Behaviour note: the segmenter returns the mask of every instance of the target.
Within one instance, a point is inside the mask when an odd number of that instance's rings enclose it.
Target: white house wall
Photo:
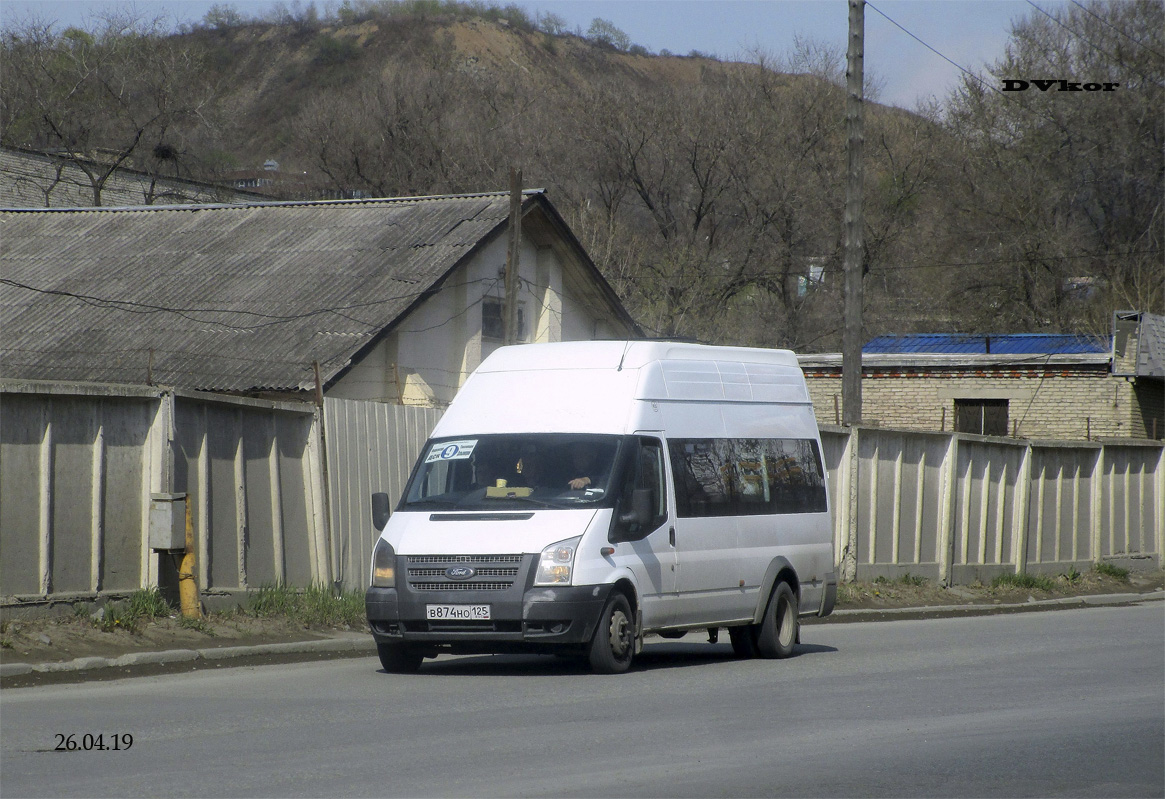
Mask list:
[[[482,303],[488,297],[503,299],[507,241],[500,236],[447,279],[444,290],[423,303],[328,391],[328,397],[444,407],[483,358],[503,343],[499,340],[482,338]],[[599,319],[591,309],[563,295],[563,263],[551,247],[539,247],[529,240],[523,243],[519,266],[520,279],[518,300],[525,313],[525,343],[614,337],[615,326]]]

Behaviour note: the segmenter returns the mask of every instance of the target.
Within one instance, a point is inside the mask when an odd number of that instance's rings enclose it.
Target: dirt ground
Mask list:
[[[870,610],[955,605],[968,605],[1021,604],[1035,601],[1093,595],[1135,593],[1147,593],[1165,588],[1165,570],[1130,572],[1127,580],[1122,580],[1093,571],[1081,573],[1072,581],[1063,576],[1052,577],[1053,591],[1003,586],[996,588],[979,584],[944,588],[936,584],[923,581],[920,585],[901,580],[844,584],[839,587],[838,608]]]
[[[132,652],[206,648],[317,640],[343,633],[364,632],[363,628],[302,625],[285,618],[257,618],[238,612],[212,613],[196,626],[182,623],[176,616],[141,623],[135,630],[102,631],[87,615],[70,615],[51,618],[12,618],[0,623],[0,663],[33,663],[62,662],[82,657],[113,657]],[[1054,578],[1054,591],[972,585],[945,588],[929,583],[915,584],[909,581],[863,582],[841,585],[837,609],[884,609],[962,605],[1020,604],[1034,601],[1096,594],[1146,593],[1165,588],[1165,570],[1147,572],[1132,572],[1126,582],[1090,571],[1071,581],[1063,577]]]
[[[326,639],[339,633],[364,632],[348,626],[305,626],[284,618],[258,618],[237,612],[209,614],[197,627],[185,624],[176,616],[142,622],[133,630],[104,631],[86,616],[68,616],[12,620],[0,623],[0,663],[33,663],[62,662],[83,657],[100,657],[113,658],[127,653],[187,649],[204,649]]]

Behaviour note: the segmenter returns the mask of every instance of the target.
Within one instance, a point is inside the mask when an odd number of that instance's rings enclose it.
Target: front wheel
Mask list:
[[[591,643],[589,654],[590,665],[595,673],[606,674],[622,673],[628,670],[634,654],[635,642],[634,620],[629,601],[622,593],[614,593],[605,606]]]
[[[417,672],[424,658],[423,654],[416,648],[405,644],[385,643],[377,642],[377,650],[380,661],[385,671],[389,673],[404,674]]]
[[[756,637],[756,645],[760,655],[765,658],[786,658],[792,655],[799,636],[799,625],[798,602],[792,589],[787,582],[781,581],[776,586],[770,599]]]

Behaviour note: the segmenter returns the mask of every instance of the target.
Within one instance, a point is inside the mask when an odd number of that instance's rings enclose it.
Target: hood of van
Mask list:
[[[536,510],[522,512],[488,513],[399,512],[391,516],[384,530],[384,536],[399,555],[502,554],[538,553],[551,544],[584,534],[600,512],[607,516],[610,510],[582,509]]]

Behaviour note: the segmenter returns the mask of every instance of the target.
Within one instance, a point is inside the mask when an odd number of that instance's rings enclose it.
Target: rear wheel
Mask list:
[[[760,655],[765,658],[786,658],[792,655],[799,636],[799,620],[797,599],[791,587],[787,582],[781,581],[775,587],[756,635],[756,645]]]
[[[387,673],[413,673],[417,672],[423,660],[423,654],[417,649],[406,644],[386,643],[377,642],[378,655],[383,668]]]
[[[633,658],[635,645],[635,629],[634,620],[629,601],[622,593],[614,593],[607,602],[592,640],[589,653],[589,662],[594,672],[604,674],[613,674],[627,671]]]

